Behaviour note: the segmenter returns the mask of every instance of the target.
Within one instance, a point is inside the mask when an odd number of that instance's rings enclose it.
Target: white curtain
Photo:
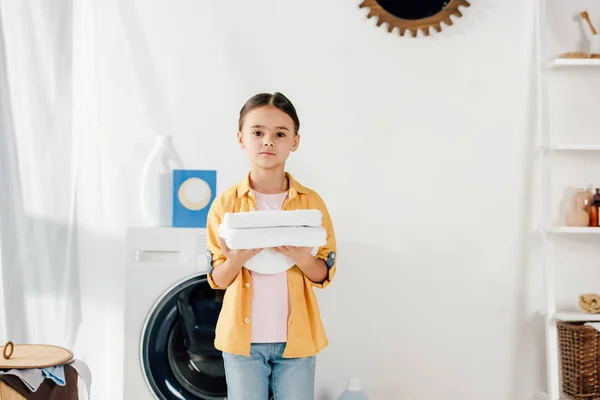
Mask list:
[[[76,172],[73,167],[75,158],[72,129],[72,49],[73,3],[69,0],[61,2],[2,1],[2,10],[4,84],[8,87],[3,92],[3,118],[1,135],[3,139],[0,157],[3,161],[1,176],[4,189],[0,209],[2,222],[1,229],[3,282],[7,338],[16,342],[45,342],[68,345],[73,342],[80,316],[75,240]]]
[[[115,268],[104,264],[112,259],[105,254],[113,252],[104,216],[102,182],[102,141],[99,118],[96,67],[95,2],[91,0],[0,0],[0,341],[11,340],[17,343],[46,343],[67,347],[90,366],[95,384],[92,390],[93,399],[120,399],[119,375],[121,366],[120,345],[118,293],[114,293]]]

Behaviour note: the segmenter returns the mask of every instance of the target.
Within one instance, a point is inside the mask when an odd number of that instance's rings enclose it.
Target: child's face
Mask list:
[[[284,166],[289,154],[298,148],[300,136],[294,133],[294,122],[286,113],[274,107],[266,106],[262,106],[250,111],[245,117],[241,132],[238,132],[238,140],[239,144],[245,151],[252,164],[264,169],[270,169]]]

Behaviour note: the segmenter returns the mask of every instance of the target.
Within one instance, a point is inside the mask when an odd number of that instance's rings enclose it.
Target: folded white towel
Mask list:
[[[246,269],[265,274],[274,274],[286,271],[295,264],[290,258],[270,248],[281,246],[311,247],[313,256],[317,254],[318,248],[326,244],[326,231],[322,226],[322,213],[319,209],[289,211],[285,210],[226,213],[222,223],[218,228],[220,237],[224,239],[229,249],[251,249],[260,248],[264,249],[245,263]]]
[[[296,264],[288,257],[271,249],[264,249],[246,262],[244,266],[249,270],[263,274],[275,274],[284,272]],[[314,257],[318,253],[318,248],[314,247],[311,252]]]
[[[300,226],[319,227],[322,223],[322,211],[315,209],[297,210],[289,211],[285,210],[267,211],[240,212],[234,213],[225,213],[222,224],[228,228],[233,229],[258,228],[275,227],[296,227]]]
[[[247,249],[268,248],[282,246],[309,247],[319,247],[326,244],[326,230],[321,227],[283,227],[261,228],[233,229],[229,229],[221,225],[219,228],[219,236],[226,240],[227,246],[231,249]]]

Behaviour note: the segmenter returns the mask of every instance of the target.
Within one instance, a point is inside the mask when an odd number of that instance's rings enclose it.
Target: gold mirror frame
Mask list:
[[[400,36],[404,36],[404,34],[407,30],[412,33],[412,37],[416,37],[419,30],[423,31],[426,37],[430,35],[429,29],[433,28],[439,33],[442,29],[441,23],[443,22],[450,26],[453,25],[451,17],[453,15],[459,18],[463,15],[459,9],[460,6],[469,7],[470,3],[466,0],[451,0],[446,7],[436,14],[426,18],[415,20],[409,20],[400,18],[393,15],[388,12],[379,4],[377,0],[364,0],[359,6],[359,8],[370,8],[367,18],[378,17],[377,26],[381,26],[384,22],[388,24],[388,32],[392,32],[394,28],[398,28]]]

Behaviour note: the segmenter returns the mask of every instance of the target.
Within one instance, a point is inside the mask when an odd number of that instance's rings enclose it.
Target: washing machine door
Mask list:
[[[215,326],[221,309],[223,292],[211,289],[204,274],[183,281],[172,288],[159,299],[153,308],[144,326],[141,342],[141,356],[143,371],[149,386],[159,400],[183,400],[198,399],[209,400],[226,399],[227,390],[223,362],[221,352],[214,348]]]

